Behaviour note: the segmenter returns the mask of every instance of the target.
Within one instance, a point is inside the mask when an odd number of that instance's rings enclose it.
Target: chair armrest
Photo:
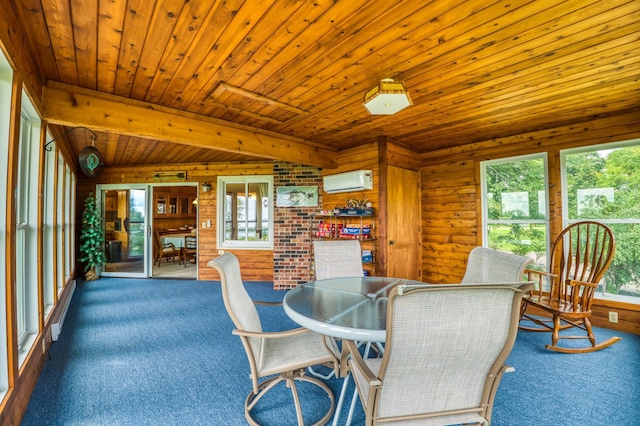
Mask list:
[[[543,287],[542,283],[543,277],[547,277],[551,279],[551,280],[555,280],[558,275],[553,273],[538,270],[530,269],[525,269],[524,272],[527,276],[528,280],[536,283],[536,288],[532,289],[530,293],[538,293],[538,295],[542,295]],[[537,280],[532,279],[532,275],[534,275],[537,274]],[[551,283],[551,287],[553,287],[553,283]]]
[[[362,356],[359,351],[357,346],[355,342],[350,340],[348,341],[343,340],[343,345],[346,344],[350,355],[349,364],[355,366],[358,370],[361,375],[365,377],[370,387],[376,386],[380,386],[382,384],[379,378],[373,373],[365,362]]]
[[[568,284],[573,287],[586,286],[584,287],[596,288],[598,285],[598,283],[594,283],[581,281],[575,280],[569,280]]]
[[[310,330],[303,327],[298,328],[284,331],[274,332],[254,332],[235,329],[232,332],[232,334],[240,336],[248,337],[269,338],[280,338],[295,335],[311,332]]]
[[[265,306],[280,306],[282,305],[282,301],[277,301],[273,302],[267,301],[254,301],[252,302],[256,305]]]

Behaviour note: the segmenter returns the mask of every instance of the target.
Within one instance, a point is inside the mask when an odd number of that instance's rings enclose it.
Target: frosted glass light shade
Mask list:
[[[413,104],[403,82],[398,82],[391,79],[382,79],[378,85],[372,88],[365,94],[364,105],[371,115],[391,115]]]

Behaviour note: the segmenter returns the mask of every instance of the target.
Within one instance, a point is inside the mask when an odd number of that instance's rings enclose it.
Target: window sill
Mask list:
[[[18,364],[21,368],[24,361],[25,361],[35,342],[37,337],[37,333],[31,333],[27,334],[21,343],[20,348],[18,352]]]
[[[630,310],[631,311],[640,311],[640,298],[638,297],[619,295],[605,295],[598,293],[595,297],[593,303],[595,305],[608,307],[612,307]]]
[[[268,243],[266,244],[253,245],[237,244],[238,245],[232,244],[226,244],[221,246],[216,249],[221,250],[273,250],[273,245]]]

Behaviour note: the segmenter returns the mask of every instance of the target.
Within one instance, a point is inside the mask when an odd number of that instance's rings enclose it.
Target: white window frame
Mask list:
[[[640,139],[634,139],[632,140],[575,148],[560,150],[561,189],[563,206],[568,206],[562,209],[563,228],[580,221],[589,220],[585,218],[575,219],[569,219],[569,208],[566,167],[566,156],[574,154],[636,146],[640,146]],[[639,305],[640,303],[640,297],[631,296],[607,293],[603,291],[598,290],[595,295],[595,299],[606,300],[629,303]],[[606,224],[640,224],[640,219],[609,219],[597,218],[596,221]]]
[[[65,162],[64,172],[65,171],[65,207],[64,214],[65,218],[64,222],[65,230],[64,234],[65,236],[65,250],[64,254],[65,262],[65,282],[69,282],[72,276],[73,266],[72,262],[73,258],[72,242],[74,231],[72,225],[72,219],[74,215],[72,210],[75,191],[73,187],[74,181],[74,177],[68,164]]]
[[[20,141],[18,175],[18,185],[16,205],[16,218],[17,222],[16,227],[15,247],[16,271],[16,311],[18,346],[21,347],[27,335],[28,329],[28,316],[27,297],[28,299],[26,261],[28,255],[27,250],[28,231],[29,225],[26,215],[28,211],[28,199],[25,195],[25,188],[28,188],[29,176],[29,161],[28,149],[30,145],[30,119],[22,112],[20,120]]]
[[[0,174],[0,193],[7,194],[7,180],[9,141],[10,113],[11,113],[13,71],[1,49],[0,52],[0,170],[6,171]],[[8,325],[6,315],[0,315],[0,366],[4,366],[0,370],[0,400],[2,400],[6,394],[9,385],[8,356]],[[5,208],[0,208],[0,243],[1,247],[0,252],[5,255],[6,241],[6,205]],[[6,283],[5,256],[3,255],[0,264],[0,282]],[[3,312],[7,304],[6,291],[0,291],[0,305]]]
[[[44,208],[43,222],[44,229],[43,236],[43,287],[44,317],[48,318],[53,309],[55,302],[55,281],[53,276],[54,270],[54,265],[53,248],[55,244],[54,213],[54,204],[55,195],[54,191],[55,177],[55,168],[56,152],[54,143],[48,147],[52,150],[44,152],[44,167],[43,210]],[[47,132],[47,140],[49,141],[54,138]]]
[[[65,280],[66,274],[65,270],[64,247],[64,231],[65,225],[63,213],[65,209],[65,189],[64,178],[65,162],[62,155],[58,150],[58,155],[56,169],[56,175],[57,189],[56,193],[57,201],[56,222],[55,239],[57,246],[57,258],[55,261],[57,265],[57,294],[60,295],[65,285]]]
[[[550,253],[549,230],[549,188],[548,165],[548,157],[546,152],[491,160],[481,162],[480,167],[481,192],[482,214],[482,239],[484,247],[488,247],[488,232],[490,224],[530,224],[535,223],[544,225],[546,230],[546,252]],[[505,220],[501,219],[499,220],[489,219],[487,193],[487,179],[486,175],[488,166],[530,160],[542,160],[544,164],[545,213],[546,219]]]
[[[39,332],[39,285],[37,269],[32,267],[31,259],[38,259],[38,180],[41,151],[40,146],[41,120],[29,98],[23,90],[22,95],[21,122],[21,137],[19,153],[18,178],[16,197],[16,295],[18,323],[18,343],[19,351],[18,355],[19,365],[24,362]]]
[[[257,176],[219,176],[217,180],[217,203],[218,207],[217,212],[217,249],[223,249],[269,250],[273,250],[274,241],[273,228],[274,230],[273,185],[273,175],[259,175]],[[267,193],[269,198],[268,207],[268,224],[269,230],[266,240],[252,241],[245,241],[235,240],[225,241],[225,215],[226,185],[231,184],[267,183],[268,187]]]

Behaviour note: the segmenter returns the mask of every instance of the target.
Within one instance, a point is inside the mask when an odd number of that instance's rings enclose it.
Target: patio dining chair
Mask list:
[[[490,424],[494,398],[503,373],[512,370],[505,362],[513,347],[518,329],[519,309],[523,294],[532,287],[532,283],[520,282],[506,283],[398,286],[390,292],[387,307],[386,350],[382,358],[363,358],[354,342],[346,341],[350,356],[348,365],[355,379],[357,389],[366,416],[365,425],[401,423],[436,425],[477,423]]]
[[[528,265],[532,263],[532,259],[514,254],[500,251],[484,247],[475,247],[470,253],[468,257],[466,270],[461,282],[462,284],[473,283],[484,283],[513,282],[522,281],[525,275],[525,270]]]
[[[313,240],[313,247],[315,280],[319,280],[339,278],[364,277],[364,272],[362,264],[362,248],[360,243],[357,239],[350,240],[346,239],[344,240]],[[326,380],[332,377],[335,373],[333,371],[325,375],[310,367],[310,373],[315,376]],[[367,352],[371,346],[367,345]]]
[[[363,277],[364,273],[362,263],[362,250],[360,242],[354,239],[352,240],[317,240],[313,241],[313,249],[315,273],[315,279],[320,280],[334,278],[357,277]]]
[[[317,386],[326,392],[330,403],[330,408],[316,424],[325,424],[333,414],[335,407],[335,400],[331,389],[320,379],[306,375],[307,367],[315,365],[330,365],[334,370],[338,368],[338,349],[332,339],[304,328],[300,328],[278,332],[263,332],[258,312],[243,284],[240,267],[238,260],[232,253],[226,253],[208,262],[208,266],[214,268],[220,275],[224,305],[236,328],[232,333],[240,337],[248,358],[253,389],[248,395],[245,402],[245,419],[252,425],[258,425],[253,414],[260,399],[276,385],[283,382],[291,389],[298,425],[304,425],[301,403],[298,393],[296,382],[307,382]],[[319,403],[314,399],[313,404]]]

